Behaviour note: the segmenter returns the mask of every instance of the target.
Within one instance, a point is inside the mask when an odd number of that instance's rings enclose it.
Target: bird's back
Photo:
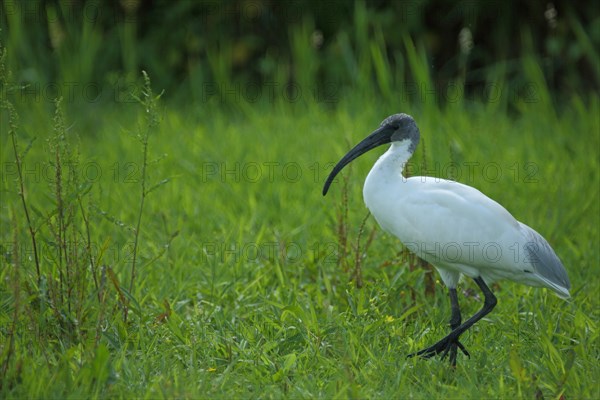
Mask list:
[[[474,277],[480,276],[489,283],[499,279],[508,279],[534,286],[546,286],[562,297],[568,297],[569,282],[563,266],[545,239],[532,229],[516,220],[505,208],[476,189],[457,182],[428,177],[399,178],[396,182],[364,188],[365,202],[383,229],[395,235],[413,252],[443,271],[461,273]]]

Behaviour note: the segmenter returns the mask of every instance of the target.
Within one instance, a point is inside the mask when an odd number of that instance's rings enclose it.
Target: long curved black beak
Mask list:
[[[345,166],[358,157],[372,149],[384,144],[391,143],[391,137],[394,132],[394,128],[386,125],[379,128],[373,132],[348,152],[335,166],[325,182],[323,190],[323,197],[327,194],[329,188],[333,180],[336,176]]]

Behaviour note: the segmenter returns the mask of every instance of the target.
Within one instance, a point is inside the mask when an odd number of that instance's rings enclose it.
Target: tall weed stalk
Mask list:
[[[145,201],[148,194],[160,186],[168,181],[164,180],[153,186],[149,187],[147,178],[148,160],[148,144],[150,135],[158,128],[160,120],[158,110],[158,101],[163,93],[155,96],[152,91],[150,78],[144,70],[143,73],[144,84],[142,90],[141,97],[135,97],[140,104],[144,108],[145,126],[142,131],[137,135],[142,145],[142,158],[140,198],[134,235],[134,244],[132,252],[132,259],[129,288],[130,295],[132,294],[136,275],[136,266],[138,255],[140,233]],[[127,321],[128,309],[127,303],[124,309],[124,320]]]

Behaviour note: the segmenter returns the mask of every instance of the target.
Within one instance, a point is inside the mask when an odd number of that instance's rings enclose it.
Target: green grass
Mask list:
[[[341,31],[330,39],[332,53],[317,51],[308,39],[319,23],[308,17],[289,27],[289,59],[275,51],[264,55],[262,95],[254,102],[244,102],[249,69],[233,67],[232,50],[236,45],[224,29],[206,50],[206,59],[193,60],[183,76],[169,68],[176,47],[158,57],[152,49],[167,36],[158,28],[148,42],[136,37],[134,24],[119,24],[118,43],[123,55],[122,69],[114,64],[114,54],[99,55],[99,43],[115,43],[114,38],[89,20],[55,18],[69,5],[47,6],[50,38],[42,32],[47,24],[29,24],[16,12],[7,12],[6,54],[0,63],[0,252],[0,398],[516,398],[600,399],[599,293],[600,135],[598,95],[569,99],[551,91],[530,33],[521,30],[523,44],[517,60],[496,59],[480,71],[469,70],[467,58],[447,86],[437,84],[435,67],[424,36],[394,29],[395,39],[383,30],[380,18],[361,2],[356,2],[351,31]],[[411,173],[453,178],[480,189],[548,239],[568,270],[573,298],[564,302],[546,291],[502,281],[493,287],[500,304],[462,338],[473,358],[459,357],[456,371],[440,360],[406,359],[406,355],[435,342],[447,333],[450,308],[445,287],[422,268],[411,268],[398,240],[382,232],[367,214],[361,196],[365,176],[383,148],[370,152],[345,169],[324,199],[321,186],[334,163],[387,116],[400,111],[414,115],[423,137],[411,165]],[[139,77],[138,104],[127,97],[139,65],[147,65],[154,81],[175,82],[182,88],[158,103]],[[472,282],[464,281],[459,289],[463,316],[471,315],[482,305]],[[592,35],[573,17],[569,17],[587,60],[597,60]],[[481,77],[490,93],[470,93],[464,85]],[[295,83],[303,92],[299,101],[286,101],[286,83]],[[63,47],[49,49],[46,43],[63,30],[69,34]],[[88,84],[102,92],[95,102],[80,89]],[[64,99],[57,108],[48,86],[61,88]],[[572,62],[567,72],[578,88],[578,63]],[[33,83],[25,91],[12,86],[12,80]],[[19,176],[12,139],[16,141],[23,179]],[[354,279],[359,259],[362,288]],[[12,79],[4,68],[4,62],[16,70]],[[32,244],[33,235],[39,252],[37,263]]]
[[[213,398],[350,398],[533,398],[598,398],[599,321],[598,145],[597,97],[586,104],[575,100],[554,117],[540,104],[524,104],[520,115],[511,117],[483,105],[423,113],[418,108],[398,110],[388,104],[340,102],[334,111],[311,105],[277,103],[268,110],[246,108],[244,114],[202,109],[202,104],[182,110],[162,105],[160,124],[148,138],[148,186],[171,180],[146,196],[139,239],[136,280],[130,291],[132,244],[140,206],[143,149],[135,133],[145,126],[143,109],[131,103],[112,111],[107,107],[100,122],[85,130],[87,115],[70,115],[66,104],[66,137],[79,152],[80,181],[92,183],[86,195],[92,246],[104,250],[100,264],[112,270],[123,287],[104,285],[106,300],[100,304],[93,288],[82,301],[87,314],[78,337],[69,339],[37,306],[35,264],[25,253],[31,246],[21,207],[6,122],[2,121],[2,244],[0,349],[5,357],[11,336],[14,343],[1,391],[2,398],[156,397]],[[494,312],[465,335],[463,342],[473,354],[470,360],[460,356],[456,371],[440,360],[405,359],[406,355],[436,341],[446,333],[449,308],[445,287],[437,280],[435,295],[424,294],[425,270],[410,271],[399,254],[402,246],[369,219],[364,230],[377,232],[362,261],[364,286],[359,290],[351,279],[356,252],[351,248],[344,263],[338,261],[338,217],[341,212],[343,179],[339,178],[326,198],[321,195],[322,184],[332,164],[391,112],[412,112],[424,137],[414,159],[415,173],[424,165],[430,174],[447,177],[451,160],[460,167],[452,173],[461,181],[481,189],[547,238],[566,266],[573,286],[573,298],[565,302],[547,292],[503,281],[494,289],[500,302]],[[51,115],[22,110],[18,138],[22,150],[32,136],[38,137],[24,158],[26,201],[43,215],[52,211],[53,183],[43,172],[52,156],[45,143],[53,135]],[[348,172],[348,242],[353,246],[366,211],[361,194],[364,177],[382,149],[361,157]],[[32,218],[40,229],[42,272],[52,277],[51,239],[40,216]],[[474,313],[482,303],[468,291],[460,298],[464,316]],[[119,290],[129,299],[129,319],[124,323]],[[14,242],[22,255],[15,264]],[[476,288],[466,280],[461,289]],[[96,320],[101,322],[96,340]]]

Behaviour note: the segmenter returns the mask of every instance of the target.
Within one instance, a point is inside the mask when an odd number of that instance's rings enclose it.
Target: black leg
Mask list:
[[[480,276],[474,280],[482,291],[484,295],[484,304],[481,309],[464,323],[460,324],[461,317],[457,299],[456,290],[450,289],[450,295],[452,310],[452,314],[450,324],[453,329],[451,333],[433,345],[418,352],[409,355],[408,357],[412,357],[417,355],[428,358],[441,353],[443,359],[449,352],[451,365],[456,366],[456,358],[457,346],[468,356],[469,354],[464,347],[458,340],[461,334],[463,333],[478,321],[491,312],[497,303],[497,299]]]
[[[456,289],[449,289],[449,295],[451,303],[451,318],[449,322],[452,330],[456,329],[462,322],[460,310],[458,302],[457,291]]]
[[[461,314],[458,302],[457,292],[458,291],[454,288],[449,289],[449,294],[451,305],[451,310],[450,327],[452,331],[459,327],[462,321]],[[457,349],[460,348],[463,353],[468,357],[470,357],[470,355],[462,343],[457,339],[450,343],[448,348],[444,352],[441,357],[444,358],[449,355],[450,364],[454,367],[456,366]]]

